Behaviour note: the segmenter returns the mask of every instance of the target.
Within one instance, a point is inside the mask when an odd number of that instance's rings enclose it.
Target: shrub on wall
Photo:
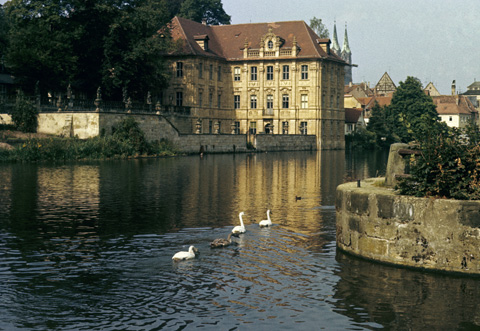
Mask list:
[[[16,128],[23,132],[36,132],[37,126],[37,120],[38,112],[33,102],[29,101],[22,91],[20,90],[17,95],[16,101],[14,106],[9,113]]]
[[[401,194],[420,196],[431,196],[467,200],[480,199],[480,133],[477,125],[471,125],[465,130],[460,130],[456,128],[449,128],[445,125],[435,125],[426,130],[422,130],[423,135],[422,139],[417,139],[421,155],[410,157],[407,161],[407,165],[410,169],[410,177],[399,180],[397,187]]]

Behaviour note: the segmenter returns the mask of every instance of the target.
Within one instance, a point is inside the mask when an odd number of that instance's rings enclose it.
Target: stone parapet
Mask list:
[[[400,266],[476,275],[480,275],[480,201],[467,201],[413,197],[399,195],[391,188],[384,187],[384,178],[363,180],[358,188],[357,182],[343,184],[337,187],[336,198],[337,247],[344,251],[368,259]]]

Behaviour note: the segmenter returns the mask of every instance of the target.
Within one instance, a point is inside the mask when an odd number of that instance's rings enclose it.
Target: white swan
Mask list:
[[[259,222],[259,226],[262,227],[267,227],[272,225],[272,222],[270,218],[270,212],[272,211],[268,210],[267,211],[267,220],[263,220]]]
[[[176,253],[172,258],[172,260],[176,261],[192,259],[195,258],[197,253],[198,253],[198,249],[196,248],[192,245],[193,246],[190,246],[188,251],[181,251]]]
[[[240,212],[239,214],[240,224],[241,224],[240,226],[236,226],[232,229],[232,233],[236,234],[245,233],[246,231],[243,221],[242,217],[244,214],[244,212]]]

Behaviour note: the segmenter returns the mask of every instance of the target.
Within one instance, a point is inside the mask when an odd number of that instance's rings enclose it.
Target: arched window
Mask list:
[[[268,42],[268,49],[273,49],[273,42],[274,41],[270,40]]]

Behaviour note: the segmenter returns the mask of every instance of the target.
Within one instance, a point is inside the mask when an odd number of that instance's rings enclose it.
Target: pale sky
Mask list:
[[[457,91],[465,92],[468,86],[476,79],[480,80],[480,39],[478,35],[480,28],[480,1],[476,0],[334,0],[327,1],[319,0],[222,0],[225,11],[232,16],[232,24],[301,20],[309,24],[312,17],[321,18],[328,29],[332,39],[334,23],[336,20],[338,41],[342,48],[346,22],[350,48],[352,52],[352,62],[359,66],[353,69],[353,82],[370,82],[370,86],[374,86],[386,71],[397,85],[409,76],[418,77],[425,87],[431,80],[441,94],[450,94],[452,81],[456,80]]]
[[[352,61],[359,66],[353,69],[353,82],[369,82],[373,87],[386,71],[396,84],[410,76],[418,77],[425,87],[431,80],[442,94],[450,94],[452,81],[456,80],[457,91],[465,92],[468,86],[480,77],[480,68],[478,59],[480,54],[480,44],[478,34],[480,30],[480,1],[474,0],[296,0],[222,0],[226,12],[232,16],[232,24],[301,20],[308,24],[313,17],[321,18],[332,36],[334,23],[336,21],[340,48],[343,44],[345,24],[347,24],[349,44],[352,52]],[[2,4],[7,1],[0,0]]]

